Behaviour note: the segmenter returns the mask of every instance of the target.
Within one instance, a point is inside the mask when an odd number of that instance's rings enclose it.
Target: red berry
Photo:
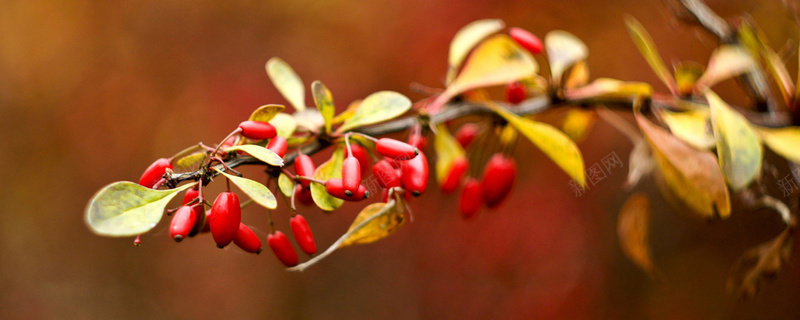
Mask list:
[[[277,134],[276,128],[268,122],[256,121],[249,120],[243,122],[238,125],[241,130],[241,135],[249,139],[258,140],[263,140],[270,139],[276,136]]]
[[[140,246],[141,244],[141,234],[137,235],[137,236],[134,241],[134,245],[136,246]]]
[[[290,225],[291,229],[296,241],[302,250],[306,253],[310,255],[316,253],[317,249],[314,237],[306,220],[302,215],[298,214],[290,219]]]
[[[275,233],[268,236],[268,244],[275,255],[282,263],[288,267],[296,266],[298,262],[298,257],[293,246],[291,244],[287,236],[280,231],[276,231]]]
[[[463,148],[467,148],[479,133],[480,129],[478,125],[473,123],[466,123],[459,128],[454,135]]]
[[[332,178],[327,180],[326,185],[326,191],[331,195],[335,197],[349,201],[360,201],[365,199],[369,197],[369,193],[363,185],[360,185],[357,190],[353,195],[349,197],[345,195],[345,191],[343,187],[342,179],[336,178]]]
[[[505,97],[506,101],[512,104],[518,104],[523,101],[526,97],[526,90],[523,84],[518,81],[514,81],[516,82],[509,83],[506,87],[505,93]]]
[[[375,164],[372,168],[373,175],[375,176],[377,180],[379,185],[383,188],[397,187],[401,185],[400,177],[390,161],[386,159],[383,159]]]
[[[473,178],[468,178],[461,192],[459,199],[459,209],[461,214],[464,219],[468,219],[474,216],[479,210],[482,204],[481,184]]]
[[[221,192],[212,205],[209,224],[212,235],[218,247],[222,248],[226,246],[233,240],[237,233],[241,222],[241,212],[239,199],[233,192]]]
[[[170,226],[170,237],[174,239],[177,242],[181,242],[183,239],[188,237],[190,232],[195,224],[196,218],[194,211],[191,206],[181,206],[175,213],[172,218]]]
[[[514,183],[516,171],[516,166],[513,158],[508,158],[500,153],[495,153],[487,163],[484,169],[481,185],[484,203],[490,208],[496,207],[504,200],[509,193]]]
[[[342,182],[344,190],[345,195],[349,197],[353,196],[358,189],[361,183],[361,167],[357,158],[353,157],[349,157],[344,160],[342,170]]]
[[[380,138],[376,143],[376,151],[380,154],[387,157],[394,159],[401,160],[408,160],[416,157],[419,153],[418,149],[411,145],[394,139],[386,138]]]
[[[242,223],[240,223],[236,234],[233,241],[236,245],[247,252],[259,254],[262,250],[262,244],[260,240],[257,236],[249,227]]]
[[[140,178],[139,184],[148,188],[152,188],[155,184],[159,182],[165,173],[167,169],[174,169],[169,159],[164,158],[160,158],[150,165],[144,172]]]
[[[533,54],[538,54],[542,52],[544,47],[542,41],[537,37],[528,31],[517,27],[513,27],[509,29],[509,33],[510,37],[516,41],[520,45],[526,49]]]
[[[368,171],[371,163],[371,157],[366,149],[360,145],[351,142],[351,150],[354,157],[359,160],[361,171],[362,173]],[[349,154],[346,156],[349,157]]]
[[[276,136],[270,140],[267,146],[267,149],[271,150],[282,158],[284,157],[287,151],[288,147],[288,143],[286,139],[280,136]]]
[[[414,132],[409,136],[408,140],[408,144],[420,150],[423,150],[427,145],[427,138],[417,131],[418,132]]]
[[[191,206],[193,210],[195,218],[195,223],[192,229],[189,234],[190,237],[195,235],[201,231],[204,227],[205,223],[205,216],[204,207],[202,203],[202,199],[198,199],[199,197],[199,190],[196,188],[191,188],[186,191],[184,198],[181,205],[186,205],[197,198],[199,203],[192,204]]]
[[[419,155],[410,160],[402,161],[401,166],[401,171],[402,173],[401,180],[403,187],[415,197],[420,196],[426,189],[428,181],[428,164],[424,153],[419,152]]]
[[[452,164],[445,180],[441,185],[441,189],[443,193],[450,193],[456,190],[460,184],[461,181],[469,166],[469,160],[465,157],[461,157],[455,160],[454,160]]]
[[[314,203],[313,200],[310,190],[311,189],[305,188],[298,184],[295,189],[295,199],[302,204],[306,205],[310,205]]]
[[[309,177],[313,177],[315,169],[315,166],[312,159],[307,155],[303,154],[299,154],[295,160],[294,165],[297,176]],[[306,180],[300,180],[300,184],[305,188],[309,188],[310,182],[312,181]]]

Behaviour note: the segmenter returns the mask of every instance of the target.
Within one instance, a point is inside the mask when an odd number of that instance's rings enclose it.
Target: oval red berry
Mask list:
[[[256,121],[248,120],[240,123],[239,127],[241,130],[241,135],[249,139],[258,140],[263,140],[270,139],[276,136],[277,134],[276,128],[268,122]]]
[[[241,212],[239,199],[233,192],[221,192],[212,205],[209,224],[212,235],[218,247],[222,248],[226,246],[233,240],[237,233],[241,222]]]
[[[356,191],[352,196],[346,196],[344,190],[343,186],[342,179],[336,178],[331,178],[326,181],[326,191],[331,195],[338,198],[349,201],[360,201],[365,199],[369,197],[369,193],[363,185],[360,185]]]
[[[469,178],[465,183],[459,198],[459,208],[462,218],[467,219],[471,218],[477,214],[482,204],[482,199],[481,184],[473,178]]]
[[[401,181],[404,188],[414,196],[420,196],[426,189],[428,181],[428,164],[424,153],[420,152],[419,155],[412,159],[401,162]]]
[[[400,177],[395,169],[391,163],[387,159],[383,159],[375,164],[372,168],[372,172],[376,179],[379,185],[383,188],[388,188],[397,187],[401,185]]]
[[[466,123],[459,128],[456,132],[454,136],[459,143],[463,148],[467,148],[474,140],[480,131],[480,127],[476,124],[472,123]]]
[[[503,154],[497,153],[492,156],[485,166],[482,179],[481,186],[484,203],[490,208],[498,206],[507,196],[510,192],[515,180],[516,170],[516,166],[513,158],[506,158]]]
[[[268,236],[268,244],[275,255],[282,263],[288,267],[296,266],[298,262],[298,257],[294,248],[291,244],[288,238],[281,231],[276,231],[275,233]]]
[[[298,214],[290,219],[290,225],[291,229],[296,241],[302,250],[306,253],[310,255],[316,253],[317,249],[314,237],[306,220],[302,215]]]
[[[174,239],[176,242],[180,242],[184,239],[188,237],[191,231],[195,224],[196,218],[194,211],[192,207],[186,206],[181,206],[175,213],[172,218],[170,226],[170,237]]]
[[[299,154],[295,160],[294,164],[295,170],[297,175],[305,177],[313,177],[315,169],[315,166],[312,159],[307,155],[303,154]],[[300,180],[300,184],[305,188],[309,188],[310,182],[309,180],[303,180]]]
[[[510,37],[523,47],[533,54],[538,54],[542,52],[544,48],[542,41],[536,36],[530,32],[526,30],[517,27],[513,27],[509,29],[509,33]]]
[[[150,165],[143,173],[139,180],[139,184],[148,188],[152,188],[155,184],[159,182],[167,169],[174,169],[169,159],[164,158],[160,158]]]
[[[237,233],[233,240],[236,245],[247,252],[259,254],[262,250],[262,244],[260,240],[257,236],[249,227],[242,223],[240,223]]]
[[[271,150],[282,158],[284,157],[288,149],[288,143],[286,139],[280,136],[276,136],[270,140],[267,146],[267,149]]]
[[[441,185],[441,189],[443,193],[450,193],[456,190],[460,184],[461,181],[469,166],[469,162],[466,157],[462,157],[453,161],[445,180]]]
[[[419,153],[418,149],[408,144],[394,139],[386,138],[380,138],[376,143],[376,152],[386,157],[399,160],[407,160],[415,158],[418,153]]]
[[[358,188],[361,183],[361,167],[359,162],[356,157],[348,157],[343,161],[342,172],[342,182],[345,195],[349,197],[354,195]]]
[[[526,90],[524,86],[521,82],[513,82],[506,85],[505,96],[506,101],[512,104],[518,104],[525,100],[526,96]]]
[[[368,172],[371,162],[371,157],[366,149],[360,145],[355,143],[351,143],[351,150],[354,157],[358,160],[360,164],[361,172]],[[347,156],[349,157],[349,153]]]

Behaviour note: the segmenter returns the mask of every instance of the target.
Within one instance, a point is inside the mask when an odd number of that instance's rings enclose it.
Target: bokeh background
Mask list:
[[[275,55],[290,63],[307,84],[318,78],[330,88],[340,108],[377,90],[397,90],[416,100],[425,97],[408,89],[411,81],[439,88],[445,75],[448,43],[459,27],[479,18],[499,18],[542,36],[551,29],[566,29],[584,40],[590,49],[591,76],[651,82],[659,92],[665,90],[630,41],[622,18],[633,14],[650,31],[666,61],[691,60],[705,63],[715,43],[708,35],[674,21],[660,1],[496,1],[406,0],[380,1],[28,1],[0,0],[0,204],[0,319],[484,319],[800,319],[800,256],[795,252],[788,267],[752,301],[740,302],[725,292],[725,282],[732,264],[745,249],[773,237],[780,229],[780,220],[770,212],[736,213],[730,220],[707,223],[673,211],[658,198],[652,225],[655,262],[665,275],[665,283],[656,283],[624,257],[616,241],[616,214],[629,193],[623,189],[630,143],[604,123],[597,123],[581,146],[588,166],[615,152],[625,164],[578,198],[571,192],[567,176],[528,143],[520,143],[517,152],[519,178],[510,198],[498,210],[482,212],[475,221],[462,221],[455,210],[456,196],[440,194],[433,185],[428,193],[412,202],[415,220],[384,241],[344,249],[303,273],[287,273],[268,250],[257,257],[233,248],[218,250],[208,234],[176,245],[168,236],[166,221],[143,237],[143,247],[133,247],[132,240],[94,236],[84,224],[83,209],[94,192],[112,181],[135,180],[150,163],[198,142],[216,143],[261,104],[286,102],[269,83],[263,64]],[[796,46],[798,28],[780,1],[718,1],[708,3],[725,18],[745,13],[753,16],[776,48]],[[323,249],[343,233],[364,203],[356,203],[329,215],[311,207],[302,209]],[[264,240],[268,229],[265,212],[254,207],[244,211],[244,218]],[[725,99],[745,101],[734,83],[723,84],[720,90]],[[278,228],[287,231],[289,213],[284,207],[273,214]],[[652,182],[647,180],[641,189],[656,195]],[[789,70],[797,70],[794,55],[789,55]],[[560,121],[557,113],[544,117],[553,123]]]

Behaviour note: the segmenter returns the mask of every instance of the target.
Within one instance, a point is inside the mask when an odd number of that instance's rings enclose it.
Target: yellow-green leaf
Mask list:
[[[246,178],[228,174],[218,169],[215,169],[236,185],[256,203],[268,209],[276,209],[277,205],[276,199],[272,192],[264,185],[256,181]]]
[[[118,237],[131,236],[147,232],[157,225],[163,215],[164,209],[171,199],[181,191],[196,185],[196,182],[188,184],[169,190],[155,190],[147,188],[132,182],[123,181],[113,183],[104,187],[93,196],[88,205],[85,212],[85,220],[90,229],[95,233],[101,235]]]
[[[617,232],[620,244],[627,257],[650,275],[655,276],[657,272],[652,260],[649,242],[649,226],[651,214],[651,208],[650,201],[646,194],[642,193],[637,193],[630,196],[619,212],[617,224]]]
[[[649,84],[641,82],[621,81],[615,79],[603,78],[599,78],[587,85],[576,89],[566,90],[565,95],[568,99],[572,100],[595,99],[599,98],[612,99],[623,99],[627,100],[631,98],[649,98],[652,94],[652,88]]]
[[[269,105],[264,105],[255,110],[250,116],[249,120],[255,121],[268,122],[273,119],[276,115],[285,110],[285,106],[281,105],[273,104],[267,104]]]
[[[576,144],[568,136],[551,125],[523,118],[512,113],[499,106],[493,105],[489,105],[492,109],[506,120],[556,163],[561,169],[582,186],[586,186],[586,181],[584,169],[584,165],[581,153]]]
[[[457,140],[452,136],[444,123],[437,126],[437,133],[434,139],[434,149],[437,156],[436,165],[436,175],[437,181],[441,186],[445,181],[454,161],[461,158],[465,158],[466,154],[463,148]]]
[[[480,44],[476,47],[465,63],[463,69],[445,91],[437,97],[431,106],[442,106],[453,97],[465,91],[478,88],[505,84],[522,79],[534,76],[538,70],[538,64],[528,51],[520,47],[516,42],[506,35],[500,34],[491,37]]]
[[[278,185],[280,190],[283,195],[287,197],[291,197],[293,193],[294,189],[294,184],[291,178],[289,178],[286,174],[282,173],[281,173],[278,179]]]
[[[266,71],[273,84],[284,97],[294,107],[296,111],[302,111],[306,108],[305,103],[305,89],[302,81],[292,68],[284,61],[277,57],[273,57],[265,64]]]
[[[701,150],[710,150],[716,143],[713,132],[709,132],[710,128],[709,124],[710,114],[707,109],[699,109],[682,112],[673,112],[662,109],[659,109],[659,114],[661,118],[667,125],[675,136],[681,139],[695,148]]]
[[[276,129],[278,135],[287,139],[291,137],[296,129],[297,125],[295,118],[291,115],[284,113],[278,113],[269,121]]]
[[[649,34],[639,22],[634,18],[630,16],[626,16],[625,21],[632,39],[642,55],[659,78],[668,88],[672,94],[677,94],[677,87],[676,82],[671,73],[667,68],[662,59],[655,44]]]
[[[570,67],[580,61],[585,60],[588,56],[588,48],[579,38],[568,32],[561,30],[555,30],[549,32],[545,37],[544,42],[547,54],[550,64],[551,76],[554,83],[559,84],[563,73]]]
[[[734,190],[738,190],[744,188],[759,175],[763,155],[759,139],[747,120],[740,114],[732,109],[714,93],[709,90],[706,95],[710,108],[712,125],[716,141],[719,164],[725,175],[726,179]]]
[[[691,61],[683,61],[674,66],[675,79],[677,84],[678,92],[681,96],[691,95],[698,79],[701,77],[705,70],[705,66],[701,64]]]
[[[572,108],[567,113],[563,121],[562,129],[574,142],[581,142],[594,124],[596,116],[594,111],[577,108]]]
[[[332,95],[326,86],[319,81],[314,81],[312,84],[312,90],[314,101],[324,120],[325,132],[329,134],[332,129],[332,123],[335,113],[335,108]]]
[[[800,127],[791,126],[793,127],[775,128],[770,128],[756,127],[757,130],[761,138],[768,147],[776,153],[784,158],[797,164],[800,164]]]
[[[338,147],[333,153],[330,159],[318,167],[315,172],[313,178],[320,180],[325,181],[331,178],[341,178],[342,175],[341,171],[344,158],[344,148]],[[344,200],[331,196],[326,190],[324,185],[316,183],[311,183],[310,186],[312,197],[319,208],[325,211],[332,211],[338,208],[343,204]]]
[[[342,123],[346,120],[353,116],[353,115],[363,100],[356,100],[351,102],[348,106],[346,110],[339,114],[334,117],[333,121],[332,121],[334,125],[337,125]]]
[[[515,143],[518,137],[518,131],[512,126],[504,126],[500,132],[498,136],[498,140],[504,148],[510,146]]]
[[[192,171],[198,168],[201,163],[202,163],[206,156],[206,152],[198,152],[196,153],[190,154],[179,159],[175,162],[174,167],[176,172],[185,171]]]
[[[226,152],[229,152],[237,150],[241,150],[262,161],[270,165],[277,166],[283,166],[284,162],[282,158],[278,155],[272,151],[262,146],[251,144],[247,144],[245,145],[233,146],[225,149]]]
[[[717,48],[712,54],[705,72],[701,78],[697,80],[697,86],[704,87],[710,87],[719,82],[748,71],[755,66],[755,62],[749,54],[739,46],[733,45],[724,45]]]
[[[458,31],[455,35],[450,45],[448,61],[449,69],[447,74],[446,83],[449,84],[454,80],[458,70],[467,54],[482,40],[490,35],[504,29],[504,24],[502,20],[494,19],[484,19],[475,21],[468,24]]]
[[[723,175],[716,158],[711,152],[694,149],[662,128],[653,124],[637,111],[634,115],[637,122],[651,148],[654,157],[667,185],[674,194],[693,211],[707,218],[713,218],[716,212],[723,219],[728,217],[731,211],[729,194]]]
[[[380,91],[370,95],[363,100],[350,118],[346,120],[337,130],[337,132],[345,132],[363,126],[377,123],[395,118],[405,113],[411,108],[412,104],[410,100],[402,94],[392,91]]]
[[[583,86],[588,83],[589,79],[589,74],[588,63],[584,60],[580,60],[572,65],[567,71],[567,76],[564,80],[563,88],[568,89],[572,89],[577,88]]]
[[[354,244],[365,244],[374,242],[383,239],[398,230],[403,224],[405,220],[403,213],[398,211],[396,206],[390,206],[385,203],[373,203],[362,210],[353,222],[348,230],[349,235],[339,246],[339,248]],[[364,225],[361,224],[369,219]]]

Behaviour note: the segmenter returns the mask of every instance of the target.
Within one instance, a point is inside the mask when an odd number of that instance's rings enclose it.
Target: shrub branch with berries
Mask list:
[[[580,39],[565,31],[550,31],[543,41],[523,28],[506,28],[501,20],[478,20],[459,30],[451,43],[445,89],[420,88],[431,96],[415,103],[396,91],[381,91],[353,102],[338,114],[331,92],[317,80],[310,87],[316,109],[305,107],[305,85],[286,62],[274,57],[265,64],[268,76],[295,111],[278,104],[263,105],[216,145],[197,144],[169,158],[158,159],[144,171],[138,183],[117,181],[101,189],[88,203],[85,215],[89,227],[97,234],[116,237],[137,236],[154,228],[166,213],[172,216],[168,234],[177,242],[208,232],[220,249],[233,243],[247,252],[261,253],[262,241],[242,220],[242,209],[251,202],[267,209],[271,230],[266,242],[279,261],[294,271],[302,271],[342,247],[381,240],[399,229],[411,215],[410,199],[428,191],[430,161],[437,185],[443,193],[459,192],[458,211],[464,219],[475,219],[481,210],[497,208],[509,195],[517,178],[513,151],[520,140],[529,140],[566,173],[576,194],[587,186],[587,172],[578,144],[598,118],[609,123],[633,143],[626,188],[633,191],[643,176],[657,176],[659,191],[677,207],[707,220],[726,219],[735,211],[750,212],[766,207],[778,213],[787,227],[772,240],[746,251],[730,276],[729,289],[737,294],[752,296],[764,280],[779,270],[786,259],[796,223],[797,187],[786,190],[782,196],[770,194],[764,182],[776,174],[764,169],[765,147],[788,161],[790,170],[797,170],[800,156],[800,93],[779,56],[767,45],[755,24],[745,19],[731,26],[696,1],[685,1],[682,16],[705,28],[721,40],[706,66],[683,61],[669,71],[645,29],[633,17],[626,20],[633,41],[670,93],[654,93],[650,84],[602,78],[589,82],[588,49]],[[650,195],[636,191],[620,210],[617,227],[621,248],[632,261],[655,278],[662,277],[653,263],[649,246]],[[319,255],[311,227],[297,209],[297,202],[333,212],[348,202],[370,201],[340,238]],[[721,81],[735,77],[755,103],[753,107],[730,106],[709,88]],[[302,263],[289,237],[272,226],[272,211],[279,206],[275,195],[284,198],[291,211],[290,230],[298,247],[310,257]],[[556,109],[568,109],[561,129],[529,116]],[[263,166],[269,181],[257,181],[245,177],[235,168],[245,165]],[[227,189],[209,203],[205,187],[224,179]],[[324,150],[332,150],[331,158],[317,166],[310,156]],[[505,98],[496,100],[485,89],[505,85]],[[185,193],[179,208],[166,209],[171,200],[181,192]],[[394,132],[408,132],[406,142],[385,137]],[[616,112],[632,112],[635,121],[632,125]],[[547,62],[549,75],[539,75],[539,62]],[[734,196],[742,207],[731,206]],[[787,182],[796,186],[798,176]],[[180,172],[174,168],[196,168]]]

